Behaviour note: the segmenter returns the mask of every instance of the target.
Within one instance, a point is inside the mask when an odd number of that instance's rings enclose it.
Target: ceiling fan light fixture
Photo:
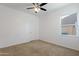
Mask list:
[[[33,7],[26,8],[29,9],[33,9],[35,13],[37,13],[41,10],[46,11],[48,11],[44,8],[41,7],[47,4],[48,3],[40,3],[42,4],[36,3],[32,3],[33,5]]]
[[[39,12],[40,10],[40,8],[34,8],[35,13],[36,12]]]

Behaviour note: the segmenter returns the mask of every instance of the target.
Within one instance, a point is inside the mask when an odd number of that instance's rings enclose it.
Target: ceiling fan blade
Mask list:
[[[39,3],[35,3],[38,5],[39,5]]]
[[[40,10],[47,11],[47,10],[43,8],[39,8],[42,9]]]
[[[30,8],[26,8],[29,9],[33,9],[35,7],[28,7]]]
[[[40,4],[40,6],[43,6],[47,4],[48,3],[44,3]]]
[[[31,3],[34,5],[35,5],[35,3]]]

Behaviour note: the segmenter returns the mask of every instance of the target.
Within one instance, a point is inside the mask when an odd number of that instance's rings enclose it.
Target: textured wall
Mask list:
[[[16,44],[27,42],[32,40],[39,39],[39,21],[38,17],[35,16],[27,13],[23,13],[23,12],[12,9],[2,6],[0,6],[0,48],[5,47]]]

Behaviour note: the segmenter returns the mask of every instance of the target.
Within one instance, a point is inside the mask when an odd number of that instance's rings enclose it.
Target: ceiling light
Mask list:
[[[33,9],[35,13],[39,12],[41,10],[46,11],[48,11],[44,8],[41,7],[47,4],[48,3],[40,3],[42,4],[36,3],[32,3],[33,5],[33,7],[26,8],[29,9]]]
[[[35,6],[34,10],[36,13],[40,11],[40,8],[36,8]]]

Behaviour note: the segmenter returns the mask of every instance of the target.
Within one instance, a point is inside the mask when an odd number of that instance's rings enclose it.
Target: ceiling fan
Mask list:
[[[44,8],[41,7],[47,4],[48,3],[40,3],[42,4],[36,3],[32,3],[33,5],[33,7],[26,8],[29,9],[33,9],[35,12],[36,13],[40,11],[41,10],[46,11],[48,11]]]

